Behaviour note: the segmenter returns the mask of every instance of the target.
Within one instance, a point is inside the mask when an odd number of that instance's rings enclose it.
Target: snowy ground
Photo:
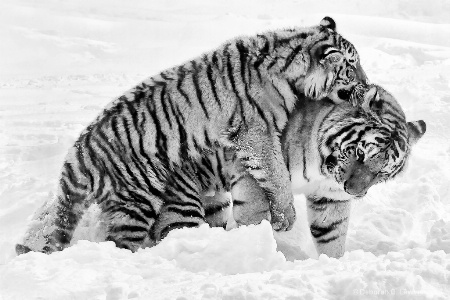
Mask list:
[[[450,3],[446,1],[404,0],[362,1],[299,1],[181,0],[159,1],[134,0],[46,1],[1,0],[0,5],[0,299],[319,299],[450,299]],[[16,258],[13,247],[22,236],[33,212],[52,195],[66,151],[83,128],[109,101],[147,76],[206,51],[237,35],[250,34],[274,28],[317,24],[325,14],[336,19],[339,31],[356,45],[369,78],[392,92],[398,99],[410,120],[422,119],[427,122],[427,133],[415,148],[407,172],[394,182],[372,188],[366,198],[354,204],[345,256],[338,260],[316,255],[306,227],[303,196],[296,197],[299,220],[291,232],[274,236],[268,223],[227,231],[206,227],[173,231],[159,246],[134,253],[115,248],[112,243],[98,243],[81,240],[95,237],[84,231],[77,232],[79,241],[65,251],[49,255],[30,253]]]

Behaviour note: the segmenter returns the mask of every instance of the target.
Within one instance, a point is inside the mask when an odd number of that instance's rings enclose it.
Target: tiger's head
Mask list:
[[[326,32],[331,36],[327,40],[321,41],[315,44],[310,50],[311,64],[304,81],[304,87],[305,95],[314,99],[320,99],[326,96],[334,102],[339,103],[350,100],[354,87],[359,83],[367,84],[368,80],[365,73],[360,64],[359,56],[354,46],[347,40],[337,33],[336,28],[336,23],[330,17],[326,17],[320,22],[319,29]]]
[[[350,100],[354,87],[358,84],[369,84],[365,73],[360,64],[359,56],[354,46],[337,32],[335,21],[329,17],[324,17],[318,26],[307,28],[301,28],[279,32],[274,38],[276,46],[273,64],[269,63],[268,66],[282,73],[296,89],[301,94],[314,100],[320,100],[326,97],[337,103]]]
[[[372,185],[394,178],[403,170],[413,145],[422,137],[426,130],[426,125],[424,121],[406,122],[404,114],[394,97],[379,86],[371,86],[364,96],[364,109],[358,108],[349,111],[337,106],[336,114],[342,109],[341,120],[334,124],[333,128],[323,133],[324,138],[322,142],[328,145],[332,152],[326,158],[322,167],[323,172],[333,177],[338,183],[343,185],[344,190],[349,194],[358,197],[364,196]]]

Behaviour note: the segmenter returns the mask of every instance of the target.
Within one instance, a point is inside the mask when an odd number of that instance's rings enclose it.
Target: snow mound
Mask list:
[[[340,260],[321,255],[318,260],[310,259],[287,262],[282,254],[275,249],[276,245],[269,222],[254,226],[242,227],[226,232],[220,228],[210,228],[206,225],[197,228],[173,230],[158,246],[141,250],[135,253],[115,247],[113,242],[95,243],[81,240],[63,251],[48,255],[32,252],[19,256],[5,264],[0,270],[0,289],[5,299],[179,299],[364,299],[380,298],[387,299],[446,299],[450,289],[450,255],[442,251],[432,252],[426,249],[417,248],[393,252],[378,256],[362,250],[349,251]]]
[[[149,248],[138,251],[141,253],[150,253],[168,260],[175,260],[177,266],[193,272],[206,271],[211,273],[232,274],[256,272],[266,271],[279,268],[286,260],[282,253],[275,250],[277,246],[273,235],[273,231],[269,222],[264,221],[258,226],[246,226],[226,231],[221,228],[210,228],[207,224],[203,225],[199,228],[191,228],[180,230],[173,230],[168,235],[157,247]]]

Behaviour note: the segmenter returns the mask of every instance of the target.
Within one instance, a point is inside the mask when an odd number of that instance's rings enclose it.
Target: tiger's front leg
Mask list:
[[[345,253],[345,244],[351,207],[350,201],[341,201],[315,196],[307,196],[307,206],[308,222],[310,227],[310,231],[314,241],[318,254],[325,254],[331,257],[339,258]]]
[[[269,133],[261,126],[254,126],[238,137],[237,147],[237,155],[243,165],[248,172],[256,181],[259,187],[261,187],[269,204],[272,226],[276,231],[285,230],[290,230],[295,222],[295,211],[293,205],[293,198],[289,173],[283,159],[279,137],[276,133]]]

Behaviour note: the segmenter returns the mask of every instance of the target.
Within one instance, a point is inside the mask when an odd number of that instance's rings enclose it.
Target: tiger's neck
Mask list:
[[[291,175],[291,180],[292,190],[294,194],[304,194],[308,196],[312,195],[331,199],[344,200],[351,200],[353,197],[344,191],[342,184],[338,184],[335,180],[324,172],[323,167],[325,158],[318,149],[324,145],[319,145],[320,138],[318,135],[323,122],[334,109],[334,105],[319,101],[311,101],[302,99],[293,113],[293,115],[281,138],[285,160]]]

